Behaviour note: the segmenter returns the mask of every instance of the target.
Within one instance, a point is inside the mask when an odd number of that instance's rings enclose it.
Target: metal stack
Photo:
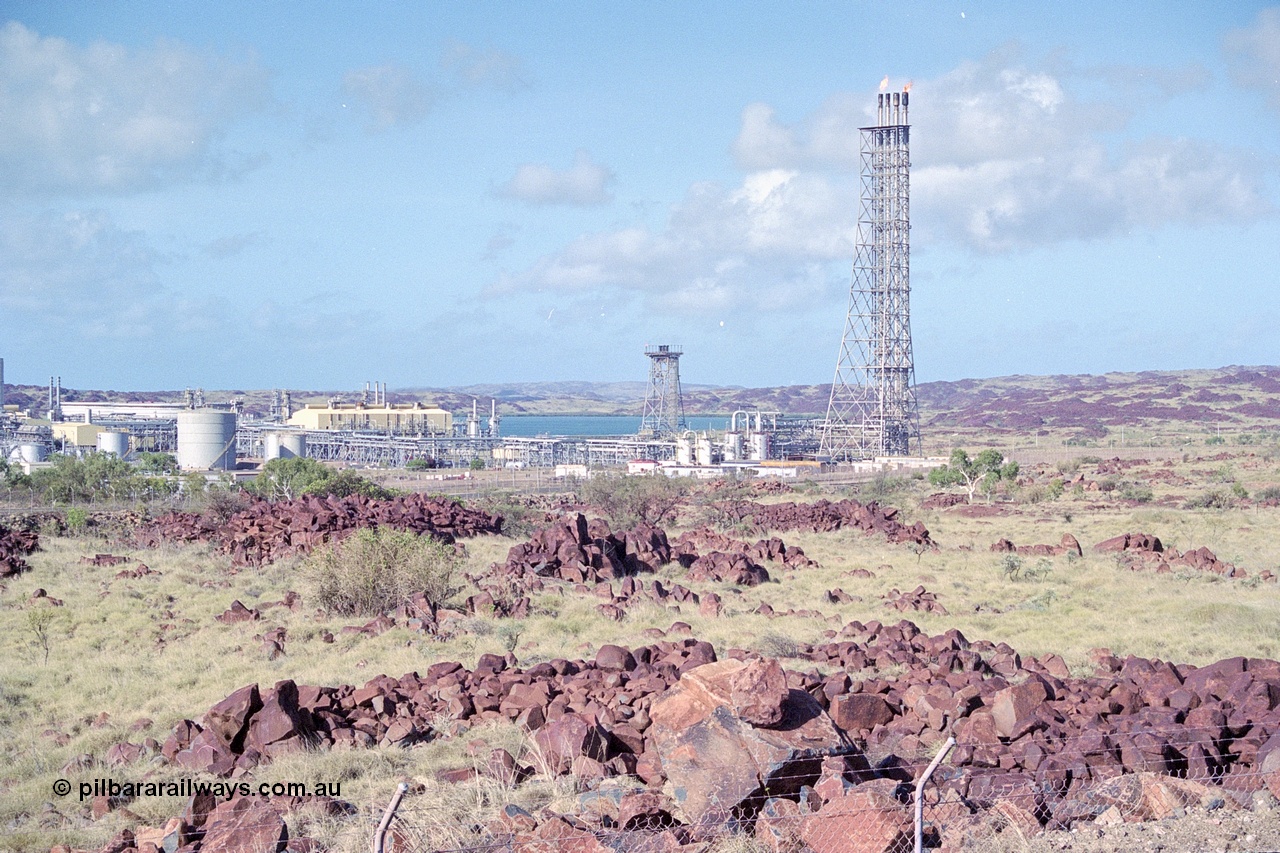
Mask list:
[[[910,324],[909,239],[909,158],[908,86],[902,92],[878,95],[877,124],[861,129],[861,200],[850,299],[825,421],[821,427],[820,454],[842,462],[881,456],[905,456],[920,451],[919,415],[916,396]]]

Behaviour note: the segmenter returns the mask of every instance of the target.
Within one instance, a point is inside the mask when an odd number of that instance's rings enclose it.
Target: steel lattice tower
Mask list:
[[[851,460],[882,456],[902,456],[921,451],[910,326],[909,239],[909,152],[908,91],[879,95],[876,126],[861,128],[861,200],[849,305],[819,451],[837,460]]]
[[[662,436],[678,434],[687,428],[684,412],[679,374],[679,357],[683,354],[677,345],[646,346],[645,353],[651,360],[640,434],[648,436]]]

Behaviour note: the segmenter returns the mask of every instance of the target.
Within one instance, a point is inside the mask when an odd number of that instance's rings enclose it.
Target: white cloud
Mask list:
[[[521,273],[502,277],[492,291],[528,290],[574,294],[586,298],[611,290],[638,292],[656,309],[694,315],[708,310],[745,311],[811,308],[832,284],[824,263],[851,257],[853,249],[851,220],[857,193],[851,182],[845,187],[785,170],[749,174],[740,186],[730,189],[711,182],[695,184],[672,212],[664,231],[633,227],[583,236]]]
[[[463,85],[470,87],[488,86],[510,92],[529,87],[529,83],[523,62],[518,56],[495,49],[481,50],[462,42],[453,41],[447,44],[441,59],[442,67],[452,72]]]
[[[1170,70],[1113,66],[1066,72],[1068,77],[1024,65],[1009,51],[1001,51],[980,62],[967,62],[941,77],[916,83],[911,91],[913,220],[917,241],[950,240],[983,251],[1002,251],[1069,240],[1105,237],[1168,224],[1247,221],[1269,212],[1263,160],[1249,152],[1183,139],[1138,139],[1122,146],[1108,145],[1107,135],[1125,132],[1134,118],[1125,99],[1084,100],[1071,92],[1074,79],[1132,80],[1131,85],[1171,96],[1203,83],[1203,70],[1193,66]],[[856,167],[860,126],[870,122],[872,97],[833,96],[811,116],[793,125],[781,124],[767,104],[748,105],[733,149],[740,164],[753,169],[798,168],[817,173],[838,173]]]
[[[253,59],[234,61],[193,50],[176,42],[162,41],[150,50],[134,51],[100,41],[82,48],[60,38],[43,37],[14,21],[0,27],[0,186],[11,191],[131,191],[195,179],[220,179],[255,165],[255,160],[221,150],[219,144],[226,129],[242,116],[264,108],[270,101],[268,77]]]
[[[1271,211],[1265,184],[1268,165],[1252,153],[1186,138],[1140,138],[1129,132],[1133,119],[1123,99],[1089,102],[1074,93],[1076,79],[1125,74],[1121,67],[1062,73],[1028,65],[1007,51],[977,63],[966,63],[935,80],[917,81],[911,90],[913,243],[952,242],[980,252],[1001,252],[1076,240],[1106,238],[1169,225],[1251,221]],[[874,94],[835,94],[809,116],[791,124],[781,122],[769,104],[748,104],[732,152],[745,173],[736,187],[706,182],[693,184],[660,229],[634,226],[582,236],[519,272],[506,274],[491,288],[495,292],[519,290],[576,294],[581,298],[627,293],[639,295],[650,308],[692,314],[713,310],[802,312],[847,287],[858,209],[859,127],[873,122]],[[1155,69],[1130,69],[1150,100],[1203,83],[1198,69],[1187,67],[1162,75]]]
[[[1242,85],[1258,89],[1265,93],[1272,108],[1280,111],[1280,6],[1260,11],[1252,27],[1230,31],[1224,40],[1224,49],[1231,64],[1233,77]]]
[[[162,259],[146,242],[140,233],[121,230],[100,212],[75,212],[60,216],[52,214],[25,216],[0,214],[0,315],[11,332],[24,326],[58,330],[72,336],[130,338],[155,332],[147,306],[163,295],[155,267]]]
[[[497,193],[501,196],[539,205],[596,205],[606,203],[612,199],[605,189],[614,179],[613,171],[604,166],[593,162],[587,152],[580,150],[575,155],[573,165],[564,170],[557,170],[547,164],[524,164],[518,168],[514,177],[497,189]]]
[[[417,79],[409,68],[399,63],[388,63],[383,65],[351,70],[343,76],[343,90],[369,117],[368,129],[372,132],[386,131],[394,127],[406,127],[420,123],[427,116],[438,98],[431,88]]]

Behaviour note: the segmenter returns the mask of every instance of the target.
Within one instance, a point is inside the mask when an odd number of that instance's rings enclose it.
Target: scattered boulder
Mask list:
[[[744,809],[755,813],[770,795],[796,794],[802,786],[818,780],[822,757],[835,751],[851,751],[857,749],[847,742],[815,700],[802,690],[790,689],[780,705],[780,720],[770,728],[756,727],[736,713],[734,703],[734,683],[745,683],[771,671],[769,667],[742,676],[750,664],[736,660],[725,660],[688,670],[681,678],[679,684],[651,708],[649,735],[667,778],[666,790],[674,801],[678,816],[690,824],[724,820]]]

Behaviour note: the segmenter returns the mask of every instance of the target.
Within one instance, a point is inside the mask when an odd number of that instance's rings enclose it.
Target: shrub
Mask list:
[[[1210,489],[1195,497],[1189,499],[1183,507],[1187,509],[1229,509],[1235,507],[1235,498],[1225,490],[1219,489]]]
[[[433,606],[443,603],[459,591],[452,583],[457,559],[452,547],[431,537],[387,529],[362,529],[346,539],[316,552],[309,559],[304,570],[313,587],[313,593],[319,605],[330,612],[345,615],[376,616],[392,610],[418,593],[424,593]]]
[[[579,490],[579,497],[582,502],[598,508],[606,514],[616,529],[627,529],[642,523],[658,525],[672,516],[690,491],[688,480],[658,475],[594,477],[586,481]]]
[[[65,514],[65,522],[69,535],[76,535],[82,533],[88,525],[88,516],[84,509],[76,507],[72,507],[67,510]]]
[[[1009,580],[1016,580],[1021,574],[1023,567],[1023,559],[1016,554],[1006,553],[1000,559],[999,565],[1002,575]]]
[[[1259,501],[1273,500],[1280,499],[1280,486],[1268,486],[1258,491],[1255,495],[1255,499]]]
[[[388,490],[350,470],[336,471],[311,458],[294,457],[273,459],[264,464],[259,475],[244,486],[246,490],[261,497],[271,500],[296,498],[302,495],[333,495],[339,497],[359,494],[372,498],[387,498],[392,495]]]
[[[1134,501],[1140,503],[1149,503],[1154,497],[1152,489],[1137,483],[1127,483],[1119,490],[1119,495],[1123,500]]]

